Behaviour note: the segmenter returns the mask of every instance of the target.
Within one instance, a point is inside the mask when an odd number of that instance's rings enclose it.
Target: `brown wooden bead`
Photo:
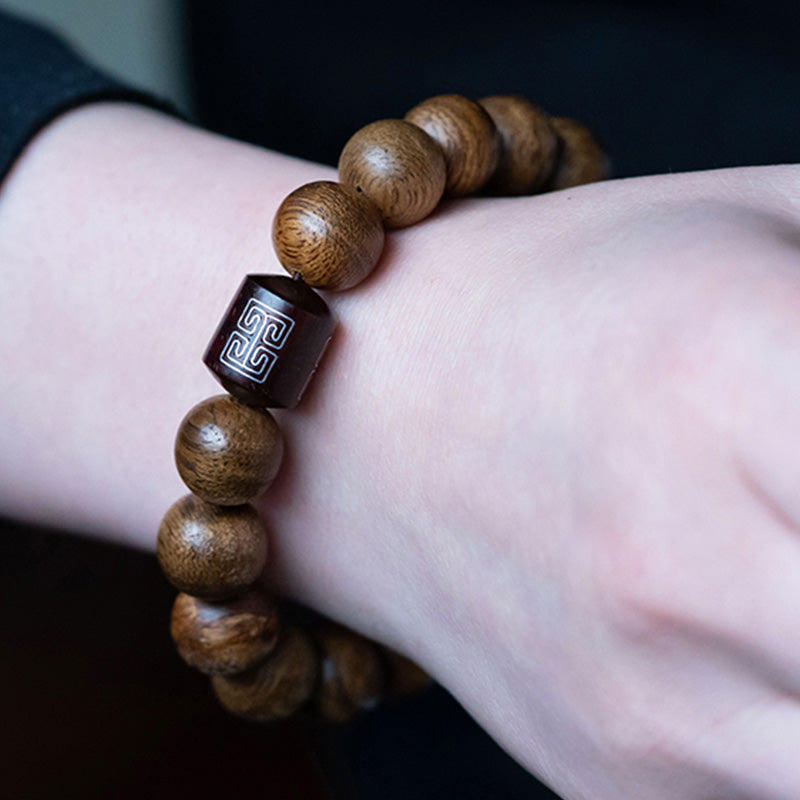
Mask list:
[[[338,168],[340,181],[365,194],[378,208],[385,226],[395,228],[411,225],[426,217],[437,205],[444,191],[446,180],[445,158],[441,148],[430,136],[418,127],[402,120],[388,119],[374,122],[357,131],[346,144],[340,156]]]
[[[553,170],[558,147],[558,137],[548,115],[524,98],[511,96],[489,96],[478,101],[488,113],[497,127],[501,144],[497,168],[485,188],[488,193],[507,196],[531,194],[541,188]]]
[[[387,664],[387,694],[397,697],[402,697],[410,695],[429,687],[433,682],[431,677],[415,663],[411,660],[397,652],[388,648],[384,648],[384,654]]]
[[[601,180],[608,178],[609,168],[609,160],[589,130],[573,119],[553,117],[552,123],[560,139],[560,152],[557,164],[549,185],[550,190],[558,190]]]
[[[288,717],[305,704],[312,695],[318,672],[318,656],[309,638],[293,625],[286,625],[282,629],[277,646],[266,660],[252,670],[230,677],[219,675],[212,677],[212,687],[223,706],[233,713],[249,719],[266,722]]]
[[[260,575],[266,562],[267,538],[260,519],[251,506],[218,507],[190,494],[185,496],[172,505],[161,522],[157,542],[157,554],[160,565],[169,581],[178,589],[195,596],[210,599],[224,598],[241,592],[251,585]]]
[[[258,589],[253,589],[240,597],[225,603],[210,603],[184,593],[178,595],[173,606],[170,631],[181,657],[191,666],[204,673],[230,675],[245,671],[257,665],[274,649],[278,634],[278,614],[276,605]]]
[[[271,414],[246,406],[227,395],[218,395],[202,402],[192,408],[182,422],[175,442],[175,456],[178,472],[190,490],[208,502],[220,505],[238,505],[248,502],[269,487],[278,473],[283,453],[283,437],[277,424]]]
[[[314,629],[313,636],[319,646],[321,658],[320,679],[315,696],[315,707],[320,715],[332,722],[346,722],[359,712],[374,707],[384,692],[386,678],[385,669],[378,646],[369,640],[342,626],[323,621]]]
[[[429,98],[413,108],[405,116],[405,120],[418,126],[427,132],[443,149],[447,166],[447,177],[446,192],[452,196],[463,196],[476,191],[483,186],[495,170],[499,154],[499,143],[496,129],[489,114],[478,104],[460,95],[450,94]]]
[[[385,235],[378,209],[365,195],[348,186],[328,181],[320,181],[303,185],[288,195],[277,211],[273,225],[273,243],[279,261],[290,274],[299,273],[307,284],[317,288],[337,291],[351,288],[367,277],[377,263],[383,248]]]

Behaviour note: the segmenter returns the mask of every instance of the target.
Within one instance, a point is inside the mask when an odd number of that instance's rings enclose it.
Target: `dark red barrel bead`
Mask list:
[[[227,391],[243,403],[256,407],[292,408],[297,405],[333,333],[336,324],[326,302],[301,280],[278,275],[247,275],[212,339],[203,358],[204,362]]]

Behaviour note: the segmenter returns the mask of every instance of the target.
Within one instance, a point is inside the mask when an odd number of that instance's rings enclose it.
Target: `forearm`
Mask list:
[[[3,266],[3,352],[7,446],[0,468],[0,508],[8,514],[151,547],[162,509],[182,488],[171,462],[175,425],[191,404],[219,389],[199,361],[200,354],[239,280],[248,272],[281,272],[270,245],[271,218],[284,194],[307,180],[336,177],[332,170],[224,139],[137,106],[102,104],[79,109],[56,121],[33,142],[0,192],[0,256]],[[349,382],[327,364],[306,404],[354,401],[340,385],[368,392],[397,391],[397,382],[379,386],[388,360],[408,369],[409,351],[422,346],[424,336],[467,339],[481,320],[465,320],[465,309],[487,315],[509,303],[532,330],[548,310],[541,298],[569,273],[556,263],[558,239],[586,240],[618,214],[623,221],[668,212],[671,206],[702,202],[737,203],[791,216],[795,174],[792,167],[630,182],[585,190],[605,193],[602,215],[591,202],[573,202],[567,215],[562,196],[495,202],[493,214],[464,202],[409,230],[391,233],[378,274],[355,292],[333,298],[334,308],[343,321],[340,344],[329,357],[359,371]],[[415,402],[429,402],[423,392],[435,390],[445,366],[420,358],[404,389]],[[315,414],[301,408],[298,435],[312,425]],[[481,330],[498,339],[500,314]],[[368,366],[350,356],[357,349],[376,362]],[[369,400],[395,407],[398,396]],[[465,253],[470,260],[451,263]],[[505,251],[496,248],[499,233]]]
[[[160,514],[181,488],[172,464],[171,449],[175,426],[190,405],[217,389],[198,358],[239,279],[247,272],[276,270],[270,244],[271,215],[281,198],[298,183],[328,175],[325,169],[219,138],[142,107],[116,104],[86,106],[57,120],[34,141],[2,188],[0,196],[0,244],[4,278],[0,307],[3,319],[4,418],[8,434],[0,479],[0,507],[9,514],[151,548]]]
[[[617,779],[595,766],[603,759],[580,725],[583,662],[605,658],[590,561],[614,524],[607,503],[627,508],[631,498],[613,495],[615,434],[646,460],[646,440],[624,426],[640,405],[657,419],[674,417],[673,393],[655,394],[641,376],[660,378],[706,338],[709,313],[742,297],[761,307],[792,284],[796,171],[791,167],[626,181],[534,198],[453,203],[413,228],[391,233],[377,273],[354,291],[328,299],[342,324],[301,407],[277,416],[289,443],[282,474],[259,506],[270,527],[273,580],[289,594],[422,660],[512,752],[559,787],[598,785],[597,797],[611,796]],[[203,348],[244,273],[280,271],[269,242],[272,215],[285,194],[305,181],[334,177],[333,171],[231,142],[138,108],[106,105],[76,111],[58,121],[33,143],[0,194],[0,257],[4,273],[2,358],[6,391],[0,398],[6,445],[0,476],[0,506],[6,513],[152,548],[160,515],[184,490],[173,467],[172,448],[177,424],[192,404],[220,390],[199,361]],[[655,454],[673,446],[667,423]],[[632,476],[652,464],[625,463]]]

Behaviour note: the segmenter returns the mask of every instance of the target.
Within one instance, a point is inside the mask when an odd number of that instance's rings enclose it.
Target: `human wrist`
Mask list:
[[[19,390],[5,402],[4,417],[17,421],[4,468],[1,502],[5,513],[151,548],[164,502],[180,485],[169,465],[174,427],[188,401],[212,386],[199,361],[199,353],[232,287],[244,272],[269,267],[268,229],[272,212],[287,188],[311,176],[326,177],[326,169],[218,137],[151,110],[119,102],[84,106],[57,119],[32,142],[3,186],[0,198],[0,246],[3,256],[5,289],[1,302],[8,333],[4,341],[5,378]],[[43,335],[36,309],[42,310],[56,337]]]
[[[332,332],[328,308],[309,288],[342,292],[363,283],[375,267],[384,249],[385,229],[410,227],[431,214],[446,190],[452,198],[472,194],[499,175],[513,196],[602,178],[606,159],[585,127],[570,122],[569,137],[539,109],[520,98],[486,98],[493,110],[458,95],[441,95],[418,104],[401,120],[381,120],[358,131],[346,145],[339,160],[339,182],[311,181],[289,193],[275,215],[271,235],[277,258],[292,278],[248,275],[231,303],[202,359],[233,398],[211,398],[194,407],[181,424],[176,452],[179,471],[191,492],[170,506],[159,528],[157,552],[162,571],[175,587],[202,600],[226,600],[248,590],[268,562],[271,567],[270,589],[286,590],[275,574],[300,575],[304,570],[281,549],[268,560],[262,545],[273,537],[255,532],[257,516],[243,501],[255,502],[272,485],[274,460],[284,448],[253,435],[268,408],[295,408]],[[426,304],[422,326],[414,326],[418,308],[401,317],[400,339],[406,336],[405,322],[417,329],[411,347],[421,347],[423,358],[413,356],[408,404],[386,391],[386,417],[398,421],[412,452],[397,452],[387,471],[414,472],[416,456],[427,455],[440,437],[432,423],[403,430],[402,409],[429,405],[415,378],[421,366],[455,370],[472,385],[475,373],[462,363],[465,349],[494,371],[493,352],[499,342],[485,342],[480,319],[496,310],[481,291],[458,319],[449,311],[450,297]],[[241,675],[211,679],[219,699],[232,712],[264,720],[291,713],[310,702],[321,703],[334,686],[353,677],[351,659],[346,666],[319,640],[319,665],[308,646],[303,654],[282,648]],[[282,534],[281,542],[303,542],[302,552],[331,555],[330,543],[309,537],[309,530],[331,531],[331,524],[315,525],[313,509],[350,523],[351,531],[400,514],[387,538],[396,537],[410,498],[378,492],[384,503],[366,509],[358,486],[378,483],[387,472],[385,458],[360,481],[347,481],[365,469],[364,441],[398,443],[397,432],[378,422],[388,436],[365,436],[356,429],[352,449],[336,461],[339,475],[325,482],[335,490],[322,497],[315,491],[293,516],[307,535]],[[354,591],[352,563],[373,576],[384,574],[383,590],[401,586],[377,558],[364,565],[363,546],[337,547],[339,572],[329,559],[298,597],[335,618],[360,619],[365,608],[376,611],[369,591]],[[463,523],[462,502],[431,503],[424,498],[422,515],[413,508],[411,533],[418,546],[425,510],[439,517],[446,528]],[[296,469],[284,468],[283,497],[288,482],[290,505],[313,481],[299,481]],[[445,445],[471,462],[474,456],[471,440],[447,430]],[[381,684],[379,664],[366,656],[370,644],[346,633],[343,639],[365,653],[355,661],[373,664],[372,675]],[[396,373],[394,360],[406,347],[390,348],[373,374],[385,381],[387,369]],[[418,584],[413,558],[398,558],[395,552],[389,562],[403,565],[412,584]],[[384,323],[375,330],[379,351],[381,342],[397,336],[397,325]],[[437,373],[430,397],[432,409],[442,411],[440,377]],[[268,501],[258,504],[280,514],[280,491],[274,489]],[[227,659],[207,665],[210,674],[227,669]],[[373,624],[380,640],[393,640],[381,627],[380,616]],[[395,604],[383,597],[383,609],[405,605],[402,591]],[[485,397],[486,375],[480,374],[476,396]],[[457,573],[461,564],[448,564],[440,578]],[[287,677],[286,691],[275,688],[278,673]],[[359,401],[349,403],[334,405],[351,413]],[[455,360],[439,345],[455,344]],[[360,596],[362,609],[346,604],[351,597]],[[370,419],[370,413],[354,416],[359,425]],[[455,494],[466,489],[457,473]],[[312,676],[324,667],[315,691]],[[270,464],[269,477],[258,467],[262,462]],[[373,701],[375,685],[361,700]],[[449,396],[460,409],[464,397]],[[438,581],[425,588],[428,600]],[[529,160],[537,159],[537,169],[532,173]],[[441,608],[441,596],[428,605]],[[253,445],[270,450],[253,454]],[[284,641],[293,641],[289,624]],[[324,435],[314,450],[324,450]]]

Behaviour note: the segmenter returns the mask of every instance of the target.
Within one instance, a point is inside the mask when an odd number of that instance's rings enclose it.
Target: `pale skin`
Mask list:
[[[413,228],[391,234],[377,272],[356,290],[328,298],[342,326],[301,409],[276,414],[289,442],[286,463],[277,483],[259,505],[271,532],[271,578],[284,592],[419,660],[519,760],[568,800],[790,800],[800,785],[800,410],[800,169],[781,166],[615,181],[534,198],[458,201]],[[336,178],[333,170],[231,142],[140,107],[101,103],[71,112],[50,125],[25,152],[0,192],[0,237],[4,456],[0,464],[0,510],[5,514],[152,549],[160,516],[184,490],[173,466],[175,428],[189,407],[220,390],[200,362],[202,350],[244,273],[280,271],[270,246],[270,220],[282,197],[305,181]]]

